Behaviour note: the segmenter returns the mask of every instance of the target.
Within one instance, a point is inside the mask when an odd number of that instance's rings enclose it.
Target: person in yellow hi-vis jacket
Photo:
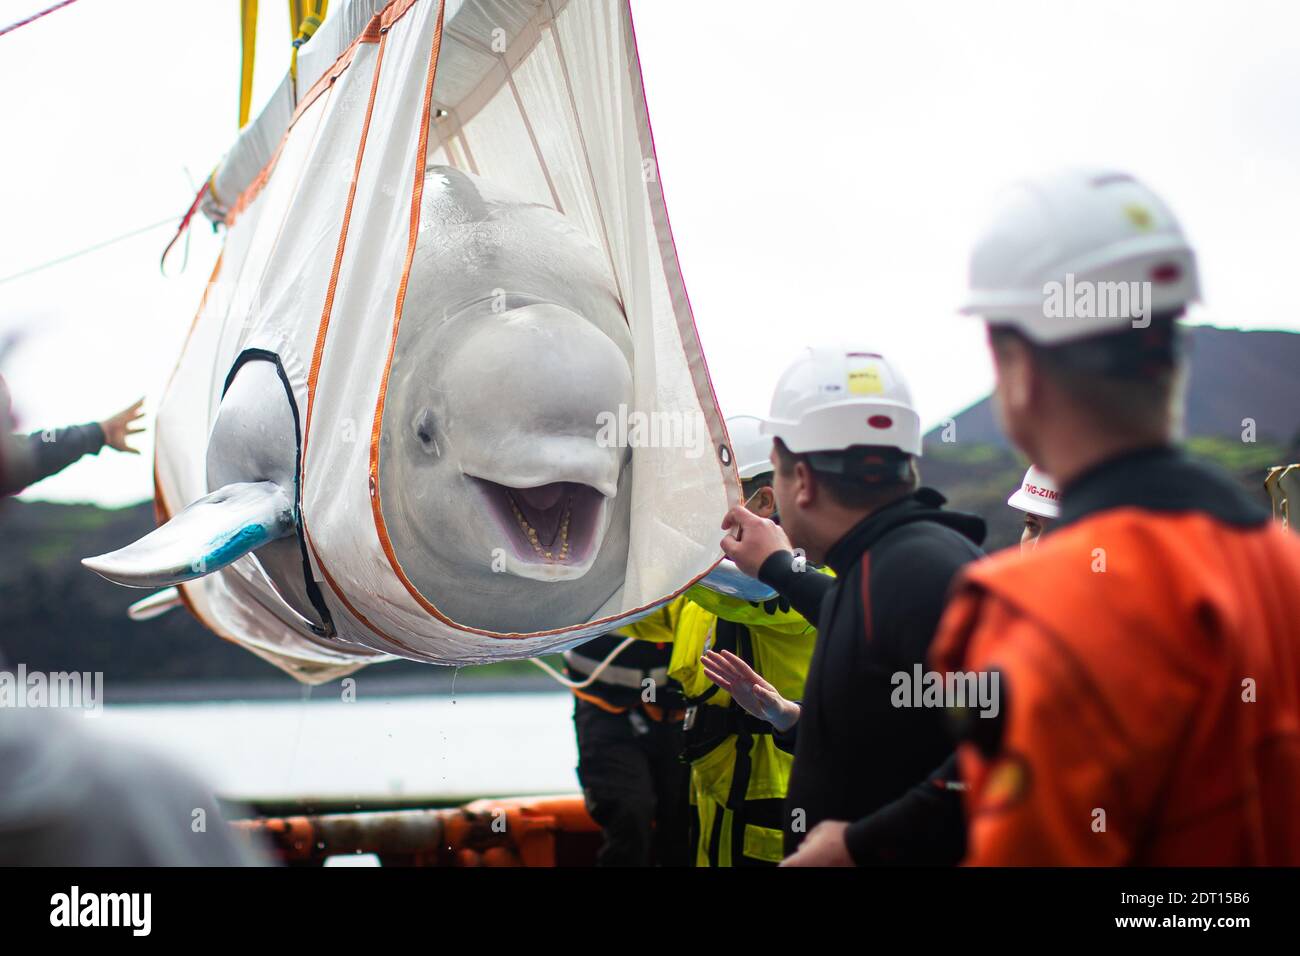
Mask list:
[[[749,714],[710,679],[700,658],[708,651],[729,651],[744,660],[786,700],[800,699],[817,635],[813,626],[779,598],[757,604],[724,595],[697,585],[686,592],[687,601],[679,610],[668,674],[681,685],[687,699],[684,758],[690,765],[690,802],[693,810],[692,837],[696,866],[775,866],[783,857],[783,809],[793,757],[793,742],[771,724]],[[741,415],[727,420],[745,497],[754,513],[770,518],[776,509],[771,487],[770,440],[758,434],[758,420]]]

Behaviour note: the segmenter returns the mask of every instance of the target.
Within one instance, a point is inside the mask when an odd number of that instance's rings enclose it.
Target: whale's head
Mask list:
[[[425,399],[412,409],[406,441],[428,459],[448,458],[443,468],[433,468],[439,480],[460,479],[474,491],[466,518],[479,522],[483,536],[497,547],[498,573],[543,581],[576,581],[591,570],[609,528],[628,450],[602,439],[604,415],[632,403],[632,372],[622,350],[604,333],[578,314],[552,303],[534,303],[502,312],[468,317],[460,335],[450,326],[446,338],[457,339],[432,367]]]
[[[457,623],[503,631],[547,629],[588,620],[621,585],[626,564],[630,461],[628,449],[608,440],[604,421],[632,403],[632,370],[623,348],[585,317],[559,304],[508,297],[476,304],[444,322],[426,346],[424,361],[408,366],[396,393],[391,383],[389,402],[398,401],[382,440],[381,491],[386,524],[402,569],[427,599]]]
[[[632,340],[602,252],[553,210],[496,196],[485,200],[482,180],[445,172],[426,181],[428,253],[415,264],[387,391],[378,458],[382,518],[403,573],[421,595],[457,624],[501,632],[548,630],[586,622],[604,607],[623,585],[627,560],[631,466],[629,449],[609,440],[608,421],[633,405]]]

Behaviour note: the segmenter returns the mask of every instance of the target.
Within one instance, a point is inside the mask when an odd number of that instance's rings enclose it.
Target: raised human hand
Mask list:
[[[770,723],[779,731],[786,731],[797,722],[801,706],[784,698],[773,685],[756,672],[737,655],[724,651],[706,651],[701,659],[706,675],[717,685],[728,692],[738,705],[748,713]]]

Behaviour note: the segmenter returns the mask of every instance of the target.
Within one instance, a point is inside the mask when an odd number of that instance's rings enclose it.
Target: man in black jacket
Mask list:
[[[774,438],[775,488],[782,527],[736,508],[726,516],[723,549],[741,569],[771,585],[818,626],[818,639],[802,703],[783,701],[736,658],[711,656],[720,682],[746,687],[797,739],[786,811],[788,865],[825,865],[888,862],[950,863],[959,860],[964,846],[959,793],[950,757],[953,747],[941,706],[917,706],[913,695],[899,691],[923,670],[951,581],[963,565],[980,557],[985,524],[978,517],[944,510],[942,495],[920,485],[914,458],[920,453],[920,424],[901,376],[876,352],[813,349],[782,375],[764,431]],[[804,571],[807,561],[827,564],[837,573],[834,581]]]

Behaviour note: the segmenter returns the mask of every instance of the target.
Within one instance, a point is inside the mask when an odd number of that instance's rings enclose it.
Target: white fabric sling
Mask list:
[[[630,11],[627,0],[352,0],[329,19],[300,55],[298,89],[288,86],[245,131],[214,175],[208,210],[219,209],[228,229],[224,250],[165,395],[157,424],[156,494],[160,515],[171,516],[206,493],[205,451],[227,376],[235,360],[250,348],[274,353],[293,394],[302,429],[301,510],[311,568],[336,628],[332,636],[314,634],[284,606],[251,556],[179,587],[186,604],[211,630],[261,655],[307,683],[323,682],[390,655],[437,663],[468,663],[526,657],[570,647],[629,622],[680,593],[717,563],[720,516],[738,500],[738,483],[681,276],[657,172]],[[563,213],[607,254],[633,341],[633,413],[703,423],[699,448],[633,446],[630,539],[624,585],[590,621],[580,624],[505,635],[466,627],[448,618],[406,578],[394,555],[373,477],[385,477],[378,423],[413,257],[430,237],[419,229],[420,189],[428,166],[454,166]]]

